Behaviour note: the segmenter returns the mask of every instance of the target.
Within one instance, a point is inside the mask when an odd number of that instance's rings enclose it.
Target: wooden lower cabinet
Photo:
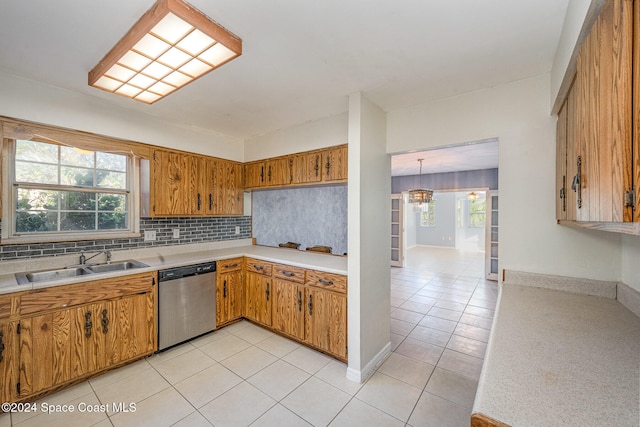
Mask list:
[[[305,342],[345,361],[347,355],[347,300],[346,295],[336,292],[328,291],[311,287],[307,287],[305,291]]]
[[[271,278],[261,274],[247,272],[245,275],[244,316],[248,319],[267,326],[271,326],[272,315]]]
[[[305,287],[292,282],[279,279],[273,279],[273,290],[274,294],[272,312],[272,328],[277,331],[300,340],[305,340],[305,313],[304,309],[305,291]]]
[[[23,399],[133,359],[150,354],[156,349],[155,290],[153,286],[155,273],[137,275],[137,281],[148,281],[148,288],[146,292],[80,305],[70,308],[49,310],[45,313],[26,316],[19,319],[18,350],[18,382],[16,386],[16,399]],[[99,285],[88,282],[85,286],[99,286],[104,290],[110,288],[108,278]],[[63,290],[63,286],[55,289],[56,294]],[[122,278],[117,278],[116,283],[122,282]]]
[[[0,323],[0,398],[2,402],[8,402],[12,401],[12,397],[15,393],[14,386],[17,382],[15,375],[16,355],[16,338],[17,322],[11,321],[4,321]]]
[[[216,289],[216,325],[220,326],[235,320],[240,319],[243,315],[243,306],[244,302],[243,293],[243,287],[241,266],[240,262],[240,267],[235,271],[226,272],[222,273],[218,273]]]

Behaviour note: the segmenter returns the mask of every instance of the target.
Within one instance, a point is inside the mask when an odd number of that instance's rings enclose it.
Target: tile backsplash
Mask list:
[[[56,256],[77,253],[82,250],[91,251],[107,249],[113,251],[158,246],[168,246],[251,238],[251,216],[233,217],[215,217],[145,218],[140,218],[140,230],[143,235],[145,230],[156,230],[156,241],[144,241],[144,237],[124,239],[110,239],[90,241],[43,243],[17,245],[0,245],[0,261],[18,259]],[[173,238],[173,231],[176,227],[180,229],[180,238]],[[236,227],[239,227],[240,233],[236,235]]]

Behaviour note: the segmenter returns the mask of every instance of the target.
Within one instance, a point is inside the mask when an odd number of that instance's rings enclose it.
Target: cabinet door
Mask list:
[[[193,172],[195,158],[177,152],[161,150],[155,150],[153,156],[151,180],[152,180],[152,211],[155,216],[194,214],[194,206],[192,202],[196,186],[196,179]]]
[[[347,300],[344,294],[308,287],[305,290],[306,295],[305,320],[305,341],[310,344],[337,357],[342,360],[346,360],[347,352]]]
[[[316,152],[314,153],[296,155],[292,157],[292,184],[303,184],[317,182],[321,181],[322,177],[321,152]]]
[[[16,362],[17,358],[15,353],[17,332],[16,333],[17,322],[6,322],[0,322],[0,398],[2,402],[9,402],[13,401],[16,394],[16,385],[18,381],[16,375]]]
[[[259,274],[251,273],[246,273],[244,298],[245,300],[245,316],[249,319],[265,325],[270,326],[272,313],[271,310],[271,278]]]
[[[348,169],[347,146],[339,147],[325,150],[322,154],[323,168],[323,181],[343,181],[347,179],[348,175]]]
[[[136,358],[155,351],[157,335],[154,304],[154,296],[152,292],[141,294],[128,296],[115,301],[115,306],[113,328],[110,328],[110,332],[114,333],[121,345],[113,350],[119,352],[119,355],[113,356],[113,360],[125,361]]]
[[[242,317],[244,299],[243,298],[242,273],[240,270],[219,274],[217,278],[216,295],[216,322],[218,326]]]
[[[218,164],[216,179],[217,202],[217,207],[214,213],[220,215],[243,215],[244,188],[243,181],[243,168],[241,163],[225,161],[219,161]]]
[[[280,158],[275,158],[267,160],[265,163],[266,185],[269,186],[281,186],[290,184],[292,180],[290,163],[288,157],[282,157]]]
[[[252,162],[244,165],[245,187],[248,188],[258,188],[266,186],[265,173],[265,166],[263,162]]]
[[[577,116],[579,133],[577,153],[581,160],[581,186],[576,215],[578,220],[594,222],[624,222],[633,220],[633,208],[625,202],[625,192],[633,188],[632,132],[632,70],[633,2],[626,0],[609,0],[605,4],[579,52],[576,82],[579,87]]]
[[[291,336],[299,340],[304,340],[305,335],[304,322],[304,302],[305,296],[304,287],[292,282],[279,279],[273,279],[273,289],[272,328],[283,333]]]
[[[20,324],[18,365],[20,389],[19,397],[24,397],[47,389],[53,386],[75,378],[74,370],[71,365],[72,357],[71,343],[75,340],[77,335],[73,329],[75,321],[75,309],[66,309],[45,314],[22,318]]]
[[[221,162],[213,158],[200,157],[198,170],[200,177],[201,189],[200,187],[201,211],[199,211],[205,215],[214,215],[219,213],[219,200],[221,197],[220,193],[221,187],[219,183],[219,179]]]

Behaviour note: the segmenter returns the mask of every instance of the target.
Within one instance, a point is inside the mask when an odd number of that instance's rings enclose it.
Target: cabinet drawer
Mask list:
[[[343,275],[335,274],[312,270],[307,270],[306,275],[306,285],[313,286],[325,289],[346,293],[347,287],[347,277]]]
[[[273,273],[274,277],[282,279],[288,281],[303,284],[305,279],[305,269],[303,268],[279,264],[274,264],[273,269],[274,269]]]
[[[12,296],[3,296],[1,297],[0,298],[0,319],[6,318],[10,317],[11,314]]]
[[[217,272],[222,273],[233,271],[241,270],[243,263],[243,257],[238,257],[240,258],[236,258],[221,260],[217,261],[216,268]]]
[[[272,276],[272,264],[264,261],[251,258],[245,258],[245,267],[247,272],[251,272],[268,276]]]
[[[130,295],[140,293],[151,292],[156,275],[155,271],[136,275],[131,275],[47,288],[37,289],[22,296],[20,306],[20,314],[25,315],[53,309],[58,309]]]

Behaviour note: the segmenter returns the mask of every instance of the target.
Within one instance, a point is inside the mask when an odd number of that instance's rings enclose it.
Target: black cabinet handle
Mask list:
[[[268,167],[268,181],[271,182],[272,172],[272,168],[270,164]]]
[[[223,285],[223,297],[226,298],[227,296],[227,282],[228,281],[224,280]]]
[[[329,175],[330,170],[331,166],[330,159],[331,158],[327,157],[327,161],[325,166],[326,168],[327,175]]]
[[[300,313],[302,310],[302,292],[300,291],[298,291],[298,309]]]
[[[255,270],[261,271],[265,268],[262,266],[254,264],[253,266]]]
[[[287,277],[295,277],[295,273],[287,271],[283,271],[283,275],[285,275]]]
[[[238,263],[234,263],[232,264],[228,264],[224,265],[224,268],[234,268],[238,266]]]
[[[309,295],[309,300],[308,305],[309,315],[312,315],[313,306],[312,299],[312,295]]]
[[[91,313],[90,311],[85,313],[85,326],[84,324],[85,331],[85,337],[90,339],[91,335],[92,324],[91,317]]]
[[[109,326],[108,311],[105,309],[103,309],[102,314],[102,318],[101,322],[102,326],[102,330],[104,334],[108,333],[108,324]]]
[[[582,206],[581,191],[581,156],[577,156],[577,173],[573,179],[571,189],[577,193],[577,207],[579,210]]]
[[[266,286],[266,300],[269,301],[270,289],[270,285],[267,281]]]
[[[212,210],[213,206],[213,202],[212,195],[210,192],[209,197],[209,210]]]
[[[200,211],[201,209],[201,196],[199,192],[197,195],[197,210]]]
[[[5,345],[3,341],[4,336],[2,332],[0,332],[0,361],[1,363],[4,359],[3,354],[5,349]]]
[[[264,183],[264,166],[261,166],[261,172],[260,174],[261,182]]]
[[[315,172],[315,176],[318,177],[319,173],[319,164],[320,156],[318,155],[316,155],[315,167],[314,168]]]
[[[333,285],[333,281],[330,280],[318,279],[318,282],[321,284],[326,286]]]

